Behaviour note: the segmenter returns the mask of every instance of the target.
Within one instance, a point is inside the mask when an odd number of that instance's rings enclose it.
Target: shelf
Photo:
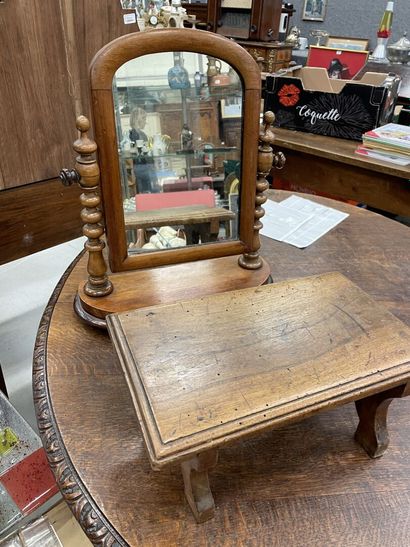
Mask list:
[[[157,158],[173,157],[188,156],[194,156],[198,157],[204,154],[208,154],[223,153],[228,154],[232,152],[239,151],[239,147],[214,147],[216,148],[211,148],[196,150],[178,150],[174,152],[168,152],[163,154],[155,155],[143,155],[142,157],[150,160],[154,160]],[[141,156],[137,152],[131,151],[119,151],[121,158],[126,159],[135,159]],[[153,163],[153,161],[149,161],[146,163]]]

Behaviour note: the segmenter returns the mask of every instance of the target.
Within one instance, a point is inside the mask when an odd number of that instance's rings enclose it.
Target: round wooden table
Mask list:
[[[216,505],[215,519],[197,525],[185,500],[179,466],[158,472],[151,470],[127,386],[107,333],[84,324],[73,312],[73,299],[85,269],[85,260],[81,256],[66,272],[53,293],[40,324],[34,359],[34,395],[40,432],[53,470],[64,497],[92,542],[98,545],[188,545],[285,545],[321,546],[334,545],[406,545],[410,529],[408,510],[410,502],[410,424],[407,418],[410,408],[410,400],[403,399],[393,404],[389,416],[391,443],[385,456],[372,461],[352,439],[358,419],[353,404],[319,414],[304,421],[234,445],[220,451],[219,464],[210,478]],[[410,230],[404,225],[359,208],[314,196],[305,197],[350,213],[348,218],[314,244],[303,250],[263,237],[261,255],[271,264],[273,281],[277,281],[338,270],[410,326]],[[282,191],[269,191],[269,198],[280,201],[290,194]]]

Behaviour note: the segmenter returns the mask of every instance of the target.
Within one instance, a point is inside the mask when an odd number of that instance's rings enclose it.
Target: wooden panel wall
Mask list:
[[[92,58],[99,49],[117,36],[138,30],[137,24],[125,25],[119,0],[14,0],[0,3],[0,46],[2,53],[0,57],[0,144],[2,152],[0,156],[0,229],[2,234],[0,264],[62,242],[81,234],[79,215],[78,189],[61,187],[57,177],[62,167],[71,167],[74,163],[73,141],[76,137],[75,118],[80,113],[90,116],[88,85],[88,67]]]
[[[66,241],[82,235],[82,227],[80,219],[80,187],[73,187],[65,188],[57,178],[52,180],[23,186],[13,189],[0,191],[0,232],[2,236],[0,240],[0,264],[2,264]]]
[[[2,128],[0,132],[0,146],[3,153],[0,159],[3,178],[2,187],[8,188],[55,177],[63,164],[70,160],[70,142],[72,138],[69,128],[74,116],[73,102],[70,98],[69,83],[59,4],[57,0],[35,0],[31,2],[17,0],[0,4],[0,48],[2,52],[0,70],[1,91],[0,114]]]

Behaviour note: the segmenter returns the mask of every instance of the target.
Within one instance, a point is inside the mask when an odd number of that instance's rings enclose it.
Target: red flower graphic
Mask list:
[[[300,89],[293,84],[288,85],[284,85],[278,93],[279,98],[279,102],[283,105],[287,107],[296,105],[299,101],[300,97]]]

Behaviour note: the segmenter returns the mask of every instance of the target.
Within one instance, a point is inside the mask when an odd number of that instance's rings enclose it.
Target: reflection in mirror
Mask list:
[[[118,69],[114,77],[113,88],[125,222],[129,254],[180,247],[197,244],[238,239],[240,191],[242,107],[243,96],[241,80],[234,69],[219,59],[197,53],[176,51],[142,56],[126,63]]]

